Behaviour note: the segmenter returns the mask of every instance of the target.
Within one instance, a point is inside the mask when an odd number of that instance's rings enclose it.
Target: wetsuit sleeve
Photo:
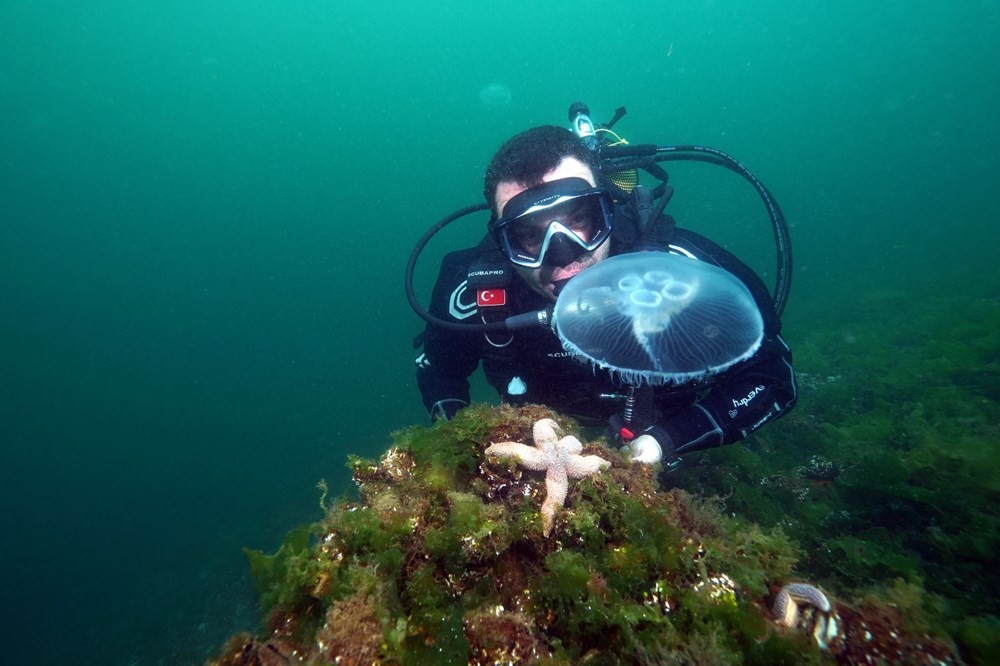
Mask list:
[[[668,421],[656,425],[668,438],[677,453],[725,445],[744,439],[764,425],[787,413],[797,402],[797,390],[790,348],[780,336],[781,325],[768,290],[756,274],[729,252],[701,236],[687,230],[678,230],[678,239],[686,247],[694,251],[699,258],[710,261],[732,273],[747,286],[764,319],[764,338],[758,351],[749,359],[716,378],[711,387],[696,403]],[[670,447],[667,442],[661,441],[661,446]]]
[[[753,357],[719,378],[708,392],[696,403],[668,421],[657,425],[667,436],[678,454],[732,443],[744,439],[761,427],[787,413],[796,403],[797,389],[791,359],[790,349],[778,334],[764,340],[761,347]],[[668,449],[669,444],[661,440],[661,445]],[[662,434],[656,439],[663,440]]]
[[[423,341],[423,352],[416,360],[418,385],[423,402],[432,419],[449,418],[470,402],[469,378],[476,370],[480,360],[482,335],[478,333],[466,333],[427,324]],[[475,293],[466,293],[465,283],[471,258],[467,250],[446,255],[433,291],[429,312],[437,317],[452,322],[478,322]]]

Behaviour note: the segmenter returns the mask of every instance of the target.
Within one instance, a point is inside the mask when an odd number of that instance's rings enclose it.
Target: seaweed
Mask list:
[[[987,663],[994,640],[982,634],[1000,618],[1000,581],[994,573],[1000,544],[1000,461],[994,448],[1000,439],[999,381],[1000,313],[995,297],[984,297],[972,308],[968,299],[922,297],[918,304],[903,293],[879,292],[858,299],[851,322],[833,318],[814,321],[806,338],[795,345],[800,400],[796,411],[739,446],[707,452],[674,473],[670,482],[695,494],[720,496],[724,508],[764,527],[778,527],[801,547],[798,574],[855,601],[853,613],[867,610],[877,625],[919,618],[924,631],[935,640],[954,642],[969,663]],[[915,591],[905,614],[890,613],[872,599],[880,598],[890,607],[902,607],[895,598],[903,585]]]
[[[773,621],[769,607],[778,586],[796,577],[804,554],[783,526],[753,523],[724,509],[736,495],[703,497],[678,488],[663,489],[649,466],[633,464],[601,440],[587,442],[583,451],[612,461],[610,470],[572,482],[565,507],[557,512],[551,534],[544,537],[539,510],[544,489],[544,476],[482,454],[492,441],[528,441],[533,423],[542,418],[555,418],[568,433],[580,431],[572,421],[542,407],[472,406],[449,422],[394,432],[393,444],[379,460],[348,459],[358,496],[327,503],[321,521],[293,531],[273,556],[247,551],[259,586],[264,622],[256,635],[235,635],[212,664],[296,663],[387,664],[460,663],[678,663],[819,663],[861,648],[844,640],[823,651],[809,633],[817,613],[806,612],[801,626],[785,627]],[[896,632],[905,645],[916,644],[901,622],[883,621],[886,632]],[[848,636],[844,617],[863,617],[854,607],[838,601],[838,617]],[[946,664],[951,658],[946,648],[938,653]]]

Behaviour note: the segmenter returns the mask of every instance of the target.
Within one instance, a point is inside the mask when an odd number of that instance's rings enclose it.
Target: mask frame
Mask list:
[[[567,178],[547,182],[528,189],[511,199],[505,206],[507,215],[491,220],[489,228],[508,259],[515,265],[527,268],[538,268],[544,265],[565,265],[584,253],[597,249],[610,237],[614,221],[612,195],[605,189],[592,187],[585,179]],[[591,216],[588,240],[581,237],[574,228],[573,218],[582,206],[590,207],[584,213]],[[532,225],[537,232],[544,228],[544,234],[538,242],[528,245],[525,240],[528,233],[523,225]],[[551,248],[553,257],[546,258]]]

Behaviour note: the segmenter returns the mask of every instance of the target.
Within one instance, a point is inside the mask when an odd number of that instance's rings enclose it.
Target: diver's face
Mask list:
[[[566,266],[543,266],[539,268],[530,268],[514,265],[515,270],[533,290],[554,301],[556,297],[556,286],[602,260],[608,257],[610,243],[604,242],[595,250],[585,253]],[[574,157],[565,157],[553,170],[542,176],[542,183],[565,178],[580,178],[588,182],[592,187],[596,187],[596,180],[590,167]],[[502,217],[504,209],[509,201],[529,187],[510,181],[501,181],[497,187],[495,197],[497,217]],[[534,182],[531,186],[539,184]]]

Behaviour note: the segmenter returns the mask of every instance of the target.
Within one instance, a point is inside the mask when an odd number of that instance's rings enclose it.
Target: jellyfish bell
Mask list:
[[[565,349],[579,359],[606,370],[632,385],[682,384],[715,375],[748,358],[758,349],[763,337],[763,319],[747,287],[731,273],[708,263],[664,252],[642,252],[611,257],[584,271],[568,282],[558,297],[553,316],[553,323]]]
[[[489,110],[496,110],[507,106],[511,103],[512,97],[512,91],[505,85],[498,82],[492,82],[481,88],[479,92],[479,98],[482,105]]]

